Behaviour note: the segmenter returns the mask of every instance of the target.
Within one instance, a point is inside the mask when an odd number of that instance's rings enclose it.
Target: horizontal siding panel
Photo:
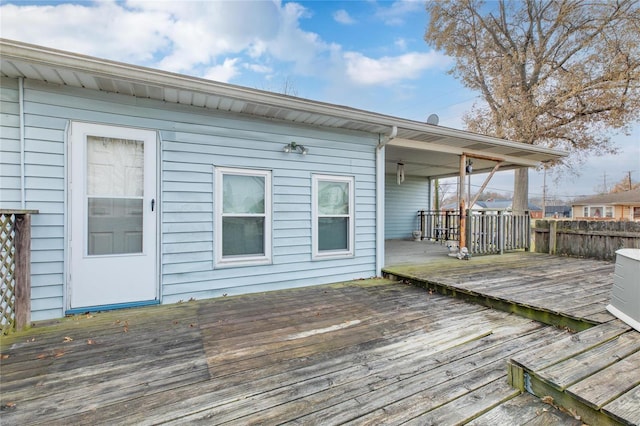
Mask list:
[[[64,167],[64,156],[59,154],[53,154],[37,152],[25,152],[25,164],[55,166]]]
[[[188,193],[172,191],[167,191],[162,193],[162,199],[166,202],[207,202],[212,203],[212,192],[206,193]]]
[[[167,265],[184,263],[209,262],[209,270],[212,266],[213,257],[213,253],[212,249],[207,251],[193,252],[165,253],[163,259],[165,266]]]
[[[34,276],[38,275],[55,274],[62,274],[64,271],[64,267],[62,263],[53,261],[51,262],[42,262],[32,263],[31,268],[31,272]]]
[[[166,191],[178,191],[182,193],[193,192],[198,192],[212,194],[212,184],[210,183],[190,182],[186,185],[185,182],[178,182],[166,181],[163,188]]]
[[[60,178],[49,178],[28,176],[25,180],[25,187],[28,189],[43,189],[63,191],[64,189],[64,179]]]
[[[5,140],[12,140],[19,141],[20,139],[20,132],[18,127],[13,127],[9,126],[9,127],[2,126],[2,139]]]
[[[32,298],[32,320],[37,321],[43,319],[48,319],[45,317],[41,317],[39,314],[40,311],[46,311],[55,312],[58,318],[59,317],[63,316],[62,311],[62,297],[52,297],[36,298]]]
[[[69,121],[66,119],[47,115],[27,114],[25,117],[25,126],[30,127],[42,129],[50,129],[60,131],[64,131]]]
[[[2,113],[0,115],[0,122],[3,129],[3,137],[4,135],[4,131],[10,128],[19,128],[20,122],[19,115],[12,111],[5,111],[3,107]]]
[[[199,223],[162,223],[162,233],[171,233],[194,232],[212,232],[213,228],[211,222],[206,223],[203,222]]]
[[[274,237],[274,246],[279,247],[291,245],[300,246],[311,246],[311,237],[310,232],[308,236],[294,237]]]
[[[64,140],[64,129],[53,129],[29,126],[25,126],[25,139],[31,139],[35,140],[48,141],[58,142]]]
[[[165,255],[179,253],[209,252],[214,251],[210,239],[208,240],[191,242],[171,243],[163,243],[163,252]]]
[[[62,286],[57,285],[55,286],[47,286],[33,287],[31,292],[32,298],[36,299],[57,298],[63,298],[63,291]]]
[[[3,90],[0,90],[0,102],[4,101],[11,102],[18,102],[19,95],[18,94],[18,78],[11,78],[0,76],[0,88]]]
[[[287,280],[286,270],[280,265],[273,265],[269,268],[274,270],[273,275],[265,275],[264,272],[257,271],[257,273],[239,278],[231,271],[238,268],[233,268],[223,277],[221,277],[214,282],[206,279],[168,285],[165,285],[165,295],[196,292],[210,289],[223,288],[230,288],[236,286],[250,287],[267,283],[277,283],[283,280]],[[348,275],[350,279],[364,278],[370,276],[366,274],[366,269],[354,269],[354,264],[357,265],[352,258],[348,265],[340,265],[334,261],[312,262],[316,268],[304,268],[302,263],[295,264],[299,268],[295,277],[296,280],[309,280],[320,279],[318,283],[328,276],[335,275],[354,274]],[[317,275],[318,270],[322,270],[325,274],[330,270],[330,275],[328,274],[321,277]],[[203,274],[192,274],[194,277]],[[184,277],[179,281],[186,281]],[[328,281],[324,283],[336,282],[334,281]]]
[[[64,277],[62,273],[58,273],[60,274],[56,274],[38,275],[32,276],[32,287],[47,286],[54,286],[58,285],[58,286],[62,287],[62,283],[64,282]]]
[[[0,204],[3,208],[20,209],[22,194],[20,189],[6,189],[0,187]],[[9,207],[10,204],[14,207]]]
[[[194,272],[212,271],[212,261],[201,261],[199,262],[195,262],[172,264],[163,264],[162,269],[163,274],[170,274]]]
[[[11,164],[3,163],[2,159],[0,159],[0,176],[5,176],[20,177],[21,175],[21,169],[19,164]]]
[[[163,177],[164,181],[169,182],[189,182],[208,183],[210,186],[212,183],[212,172],[205,173],[201,172],[192,172],[184,170],[178,171],[169,171],[165,170],[163,173]]]
[[[64,154],[64,143],[60,140],[56,142],[33,139],[26,139],[25,142],[25,150],[27,151],[44,153],[61,155]]]
[[[183,202],[179,203],[173,202],[163,202],[163,210],[164,214],[173,213],[192,212],[190,213],[201,212],[208,212],[210,217],[213,211],[213,206],[212,202]],[[208,196],[211,198],[211,195]]]
[[[32,202],[36,201],[41,202],[57,202],[55,201],[63,202],[64,198],[64,192],[60,190],[37,189],[33,189],[27,188],[25,192],[26,196],[26,199]]]
[[[212,213],[203,212],[181,212],[177,213],[169,212],[165,212],[163,215],[163,222],[169,224],[167,223],[194,222],[212,222]]]
[[[6,152],[2,151],[2,157],[0,161],[0,164],[14,164],[19,165],[21,162],[21,155],[19,151],[15,152]]]
[[[53,226],[40,226],[32,224],[32,239],[41,238],[60,238],[60,239],[64,238],[64,230],[62,226],[57,227]]]
[[[413,230],[419,229],[418,212],[421,209],[427,209],[429,204],[429,184],[427,179],[407,176],[401,185],[397,185],[396,179],[396,175],[386,175],[385,203],[385,239],[405,239],[410,238]],[[402,209],[397,207],[402,205]]]
[[[289,219],[287,220],[279,220],[274,223],[274,230],[282,230],[301,229],[305,229],[309,234],[311,231],[311,220],[293,220]],[[278,235],[281,236],[281,234]]]
[[[20,140],[16,138],[15,139],[11,138],[7,138],[5,133],[9,129],[3,128],[5,127],[0,126],[0,130],[2,133],[2,137],[0,140],[0,149],[3,155],[10,152],[15,153],[21,153],[20,144]]]
[[[35,250],[31,250],[31,259],[32,263],[41,263],[60,262],[64,260],[64,251],[61,247],[57,249]]]
[[[188,242],[201,242],[212,241],[212,232],[211,231],[207,232],[191,232],[169,233],[163,235],[163,241],[166,245],[175,243],[180,244]]]
[[[27,199],[27,204],[26,208],[30,210],[37,210],[42,213],[49,213],[64,214],[64,206],[62,202],[44,202],[36,200],[32,201],[32,200]]]
[[[25,175],[35,177],[47,177],[64,179],[64,169],[61,165],[55,166],[54,165],[30,164],[26,163],[25,166]]]

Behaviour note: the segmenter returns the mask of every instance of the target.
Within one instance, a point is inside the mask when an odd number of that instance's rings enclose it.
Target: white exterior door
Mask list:
[[[148,302],[158,299],[156,229],[157,206],[156,197],[156,135],[154,131],[84,123],[73,123],[71,129],[70,200],[71,204],[69,226],[70,234],[69,303],[70,309]]]

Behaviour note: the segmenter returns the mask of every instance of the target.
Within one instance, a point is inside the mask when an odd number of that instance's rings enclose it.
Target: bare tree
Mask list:
[[[640,118],[640,8],[638,0],[501,0],[486,4],[481,0],[430,1],[427,5],[430,21],[425,36],[426,42],[456,59],[451,73],[468,87],[479,92],[482,100],[463,118],[469,130],[521,142],[568,150],[572,154],[564,163],[568,168],[580,163],[588,156],[617,152],[606,129],[628,132],[633,122]],[[522,169],[515,172],[514,210],[522,211],[526,208],[528,195],[528,169]]]
[[[629,171],[625,177],[618,182],[613,185],[609,192],[614,193],[623,192],[633,190],[640,189],[640,183],[634,183],[631,178],[631,171]]]

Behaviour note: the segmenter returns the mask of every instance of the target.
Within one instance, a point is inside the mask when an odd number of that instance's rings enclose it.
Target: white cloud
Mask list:
[[[114,2],[99,2],[86,5],[70,4],[62,4],[54,6],[20,6],[9,4],[0,6],[0,33],[2,37],[111,59],[139,63],[147,63],[153,58],[153,52],[165,49],[169,44],[163,33],[163,29],[170,25],[169,15],[161,12],[143,12],[135,10],[126,10]]]
[[[394,45],[399,49],[402,50],[406,50],[407,48],[407,41],[403,38],[398,38],[394,41]]]
[[[357,52],[346,52],[344,56],[346,63],[346,72],[349,78],[354,82],[363,85],[373,85],[377,84],[386,85],[394,84],[402,80],[419,78],[424,71],[431,68],[439,68],[446,65],[450,59],[435,52],[423,53],[409,53],[392,57],[383,57],[379,59],[373,59],[365,56]]]
[[[250,70],[254,72],[261,73],[265,74],[273,72],[273,68],[265,65],[257,64],[243,64],[244,68]]]
[[[356,23],[356,22],[349,14],[346,10],[342,9],[339,10],[335,12],[334,11],[333,17],[335,21],[342,24],[349,25]]]
[[[228,82],[239,73],[238,66],[239,58],[228,58],[220,65],[216,65],[208,68],[203,78],[223,82]]]
[[[394,26],[399,26],[404,24],[406,15],[415,13],[421,11],[425,14],[425,4],[424,0],[396,0],[388,7],[379,7],[376,11],[376,17],[384,22],[385,25]]]

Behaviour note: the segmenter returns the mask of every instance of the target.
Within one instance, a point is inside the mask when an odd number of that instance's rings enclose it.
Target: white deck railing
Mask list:
[[[466,210],[465,242],[470,254],[501,254],[506,251],[523,250],[528,250],[530,246],[531,228],[529,211],[519,215],[507,210],[486,210]],[[437,241],[459,241],[460,215],[457,211],[430,211],[422,210],[418,212],[420,219],[421,230],[423,239],[431,239]]]

